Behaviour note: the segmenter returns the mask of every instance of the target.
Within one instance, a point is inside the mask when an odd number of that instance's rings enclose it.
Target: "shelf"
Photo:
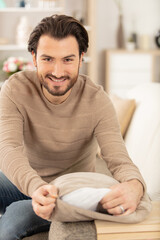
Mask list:
[[[21,45],[11,44],[8,44],[4,45],[0,45],[0,51],[29,51],[27,49],[27,45]],[[84,62],[91,62],[91,58],[87,56],[83,57]]]
[[[27,45],[21,45],[23,46],[19,45],[13,44],[8,45],[10,44],[6,45],[0,45],[0,51],[27,51]],[[91,58],[87,56],[83,57],[84,62],[86,63],[90,63],[91,62]]]
[[[95,16],[96,4],[97,0],[85,0],[85,5],[83,2],[84,0],[79,0],[80,4],[76,6],[72,6],[74,1],[62,0],[57,1],[53,1],[56,3],[52,7],[48,7],[48,5],[44,7],[40,6],[35,1],[33,5],[24,7],[16,7],[16,5],[11,4],[12,1],[5,1],[8,3],[8,7],[0,8],[0,18],[3,26],[0,27],[1,34],[0,38],[1,42],[0,47],[0,61],[2,61],[10,56],[16,56],[20,55],[28,57],[28,53],[27,44],[22,46],[23,45],[17,45],[13,37],[15,33],[15,29],[14,28],[16,24],[18,16],[26,15],[30,22],[32,22],[33,26],[39,21],[46,16],[56,14],[67,14],[68,11],[72,15],[76,9],[81,9],[84,16],[85,22],[84,26],[89,35],[89,47],[88,52],[83,59],[84,66],[82,70],[85,71],[82,73],[89,75],[95,83],[97,80],[96,74],[97,68],[96,61],[96,57],[95,38],[96,40],[95,31]],[[85,14],[84,14],[83,10],[84,4],[86,9]],[[8,30],[10,25],[10,32]],[[9,21],[11,17],[12,21]],[[10,6],[9,3],[10,2]]]
[[[17,12],[24,13],[28,13],[37,12],[35,13],[41,12],[39,13],[46,12],[62,12],[63,10],[63,8],[62,7],[48,8],[37,8],[39,7],[35,8],[18,8],[14,7],[16,8],[2,8],[0,9],[0,13],[12,13],[10,12],[17,13]]]
[[[112,54],[116,53],[114,54],[149,54],[156,55],[160,55],[160,49],[151,49],[147,50],[137,49],[133,50],[121,49],[107,49],[107,52]]]
[[[23,51],[27,50],[27,45],[21,45],[11,44],[8,44],[4,45],[0,45],[0,51],[18,51],[16,50],[20,51],[25,50]]]

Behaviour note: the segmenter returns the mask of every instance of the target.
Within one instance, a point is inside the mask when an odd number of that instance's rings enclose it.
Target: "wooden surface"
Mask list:
[[[126,224],[116,223],[104,221],[96,220],[95,223],[97,231],[97,240],[148,240],[152,240],[157,239],[155,240],[160,240],[160,202],[152,202],[153,207],[152,211],[148,217],[147,218],[147,219],[140,223],[134,224]]]

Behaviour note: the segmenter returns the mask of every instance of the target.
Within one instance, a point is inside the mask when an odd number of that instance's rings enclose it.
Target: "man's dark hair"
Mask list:
[[[28,51],[31,52],[33,51],[36,55],[37,51],[37,48],[39,40],[42,35],[47,35],[52,37],[56,39],[63,39],[69,36],[74,36],[76,39],[78,43],[79,47],[79,54],[81,55],[82,52],[87,52],[89,37],[88,39],[88,34],[86,30],[81,23],[77,20],[70,16],[62,15],[52,15],[52,16],[44,18],[41,21],[34,29],[30,35],[28,43]]]

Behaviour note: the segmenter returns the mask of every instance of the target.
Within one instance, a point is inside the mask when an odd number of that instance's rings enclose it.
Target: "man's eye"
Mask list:
[[[63,61],[68,62],[70,62],[74,60],[70,58],[67,58]]]
[[[51,58],[44,58],[43,61],[50,62],[51,60]]]

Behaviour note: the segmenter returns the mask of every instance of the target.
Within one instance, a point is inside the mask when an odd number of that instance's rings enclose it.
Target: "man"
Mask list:
[[[29,39],[28,48],[32,55],[36,71],[26,71],[15,74],[6,81],[1,91],[0,108],[0,167],[3,173],[0,173],[0,205],[2,216],[0,222],[0,239],[7,240],[21,239],[26,236],[49,229],[50,222],[48,220],[55,208],[58,191],[50,182],[58,176],[72,172],[94,172],[97,146],[98,141],[103,157],[107,164],[110,171],[120,184],[113,186],[111,191],[101,201],[102,206],[112,215],[129,214],[135,210],[143,194],[144,188],[144,182],[137,168],[131,161],[124,145],[113,105],[101,86],[96,85],[86,76],[78,74],[82,63],[82,58],[88,47],[88,35],[84,27],[74,18],[63,15],[54,15],[42,20],[32,32]]]

